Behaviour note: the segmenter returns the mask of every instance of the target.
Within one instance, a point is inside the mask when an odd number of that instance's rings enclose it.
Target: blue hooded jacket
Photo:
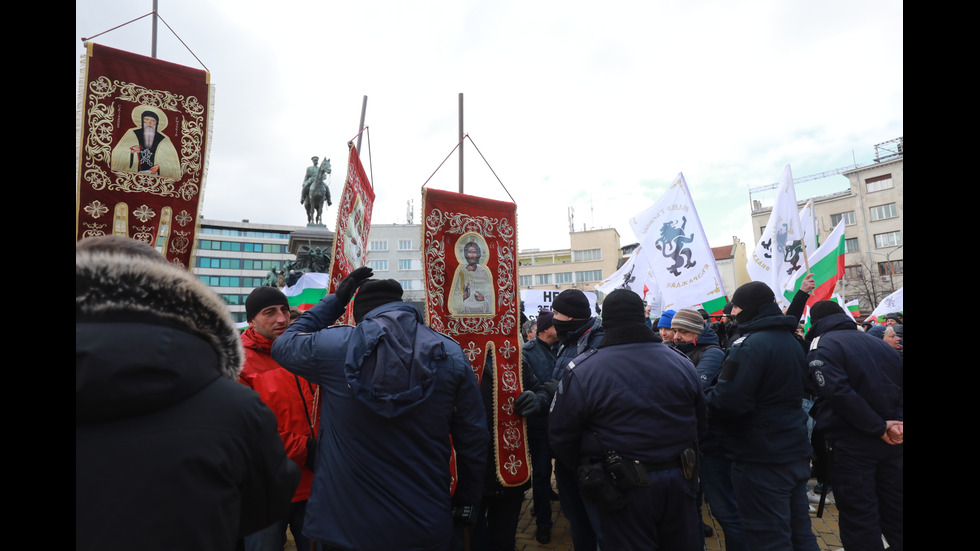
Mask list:
[[[284,368],[322,386],[321,427],[313,482],[304,529],[305,535],[332,546],[365,551],[399,549],[410,550],[448,547],[452,537],[452,506],[479,504],[488,452],[487,424],[477,381],[457,342],[425,326],[420,313],[406,302],[391,302],[371,310],[357,326],[330,326],[344,311],[334,295],[329,295],[297,320],[273,343],[272,356]],[[450,496],[450,436],[456,455],[456,494]]]

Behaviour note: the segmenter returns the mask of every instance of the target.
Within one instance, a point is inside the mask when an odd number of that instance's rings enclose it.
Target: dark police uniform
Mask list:
[[[817,395],[811,414],[831,445],[830,475],[829,479],[840,515],[841,542],[846,549],[882,549],[881,534],[887,539],[890,550],[903,550],[903,444],[891,445],[881,439],[888,420],[903,421],[903,357],[882,340],[857,330],[854,320],[848,313],[830,314],[816,322],[806,337],[810,343],[808,371]]]
[[[638,461],[650,483],[622,491],[626,506],[617,512],[599,511],[604,549],[699,549],[701,527],[696,508],[694,480],[688,478],[682,469],[681,456],[685,450],[693,448],[706,427],[706,405],[696,371],[688,359],[657,342],[632,342],[599,348],[578,357],[569,364],[569,372],[563,379],[552,407],[549,430],[552,449],[558,461],[574,469],[585,459],[591,461],[604,458],[611,449],[629,463]]]

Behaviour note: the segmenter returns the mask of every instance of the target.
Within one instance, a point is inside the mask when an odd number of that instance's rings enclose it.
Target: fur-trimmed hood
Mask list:
[[[239,374],[244,356],[239,334],[223,301],[192,273],[168,264],[134,256],[98,251],[76,251],[76,421],[84,422],[153,411],[196,392],[219,376],[234,380]]]

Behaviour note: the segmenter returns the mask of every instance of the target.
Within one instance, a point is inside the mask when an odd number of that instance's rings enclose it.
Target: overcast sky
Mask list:
[[[636,241],[627,220],[656,202],[679,171],[684,173],[711,246],[728,245],[733,236],[752,243],[749,189],[777,182],[787,163],[797,178],[850,165],[872,163],[875,145],[903,135],[903,3],[899,0],[828,0],[820,3],[773,0],[699,1],[425,1],[159,0],[157,58],[210,71],[215,88],[213,134],[202,216],[213,219],[304,225],[307,219],[298,199],[303,176],[313,154],[332,159],[331,193],[338,198],[346,175],[347,142],[357,134],[364,95],[368,97],[361,157],[378,194],[372,223],[405,223],[409,201],[420,223],[421,188],[435,171],[428,187],[457,191],[459,180],[457,153],[439,167],[459,141],[459,94],[463,93],[463,128],[473,141],[464,142],[465,193],[518,203],[519,248],[568,248],[568,208],[572,207],[576,229],[616,227],[624,245]],[[75,78],[84,49],[81,41],[152,11],[152,0],[76,0]],[[93,39],[100,44],[149,56],[152,48],[150,16]],[[797,185],[798,199],[847,189],[846,177],[839,176]],[[333,230],[337,211],[331,207],[323,218]]]

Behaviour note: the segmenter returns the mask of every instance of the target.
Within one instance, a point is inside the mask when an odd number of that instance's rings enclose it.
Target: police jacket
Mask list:
[[[658,342],[654,342],[650,341],[619,344],[587,352],[573,361],[568,373],[561,383],[552,408],[549,426],[550,444],[556,457],[571,469],[577,468],[583,458],[603,458],[607,450],[614,450],[627,459],[651,463],[664,463],[678,459],[683,450],[693,447],[706,425],[705,399],[693,365],[689,360]]]
[[[811,346],[807,357],[809,374],[816,392],[816,399],[810,414],[828,439],[856,437],[877,439],[884,434],[887,420],[903,420],[903,357],[882,340],[857,330],[854,320],[848,313],[829,315],[815,323],[805,337]]]
[[[803,349],[794,334],[798,324],[794,318],[782,314],[777,304],[773,303],[762,306],[757,317],[740,325],[741,337],[733,343],[726,355],[716,384],[708,390],[707,399],[712,425],[718,425],[722,443],[730,456],[737,461],[778,464],[792,462],[809,457],[812,452],[806,428],[806,415],[801,408],[805,389],[806,366]]]
[[[477,380],[458,343],[424,325],[420,312],[405,302],[391,302],[370,310],[357,326],[331,326],[345,310],[330,294],[289,326],[273,343],[272,358],[288,370],[321,386],[320,439],[304,530],[306,535],[329,546],[367,551],[447,548],[452,537],[452,505],[478,505],[482,494],[488,450],[488,429]],[[457,485],[454,496],[450,496],[450,437],[456,454]]]

